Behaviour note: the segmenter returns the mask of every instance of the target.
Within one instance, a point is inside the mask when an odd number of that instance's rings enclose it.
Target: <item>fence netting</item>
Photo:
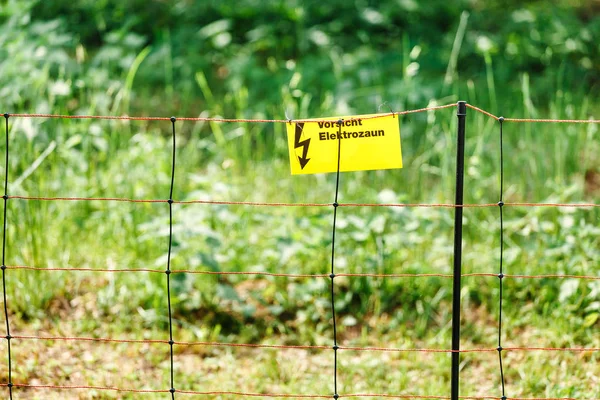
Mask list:
[[[510,395],[510,387],[505,385],[505,370],[511,368],[504,357],[507,352],[554,352],[591,353],[600,352],[600,348],[588,347],[507,347],[504,342],[503,318],[505,282],[511,279],[570,279],[598,281],[600,276],[571,274],[507,274],[504,268],[505,252],[505,211],[509,208],[558,208],[597,209],[600,205],[595,203],[559,203],[505,202],[504,150],[503,135],[507,124],[531,123],[598,124],[599,120],[522,119],[499,117],[467,103],[468,108],[495,120],[499,138],[498,201],[494,203],[456,205],[448,203],[352,203],[340,198],[340,188],[344,183],[339,170],[340,156],[344,149],[342,141],[338,140],[337,154],[338,168],[330,202],[322,203],[237,201],[233,200],[179,200],[173,195],[178,183],[176,179],[177,127],[179,121],[201,121],[218,123],[289,124],[291,120],[263,119],[232,119],[216,118],[76,116],[45,114],[5,114],[5,167],[4,172],[2,266],[3,305],[6,333],[2,342],[6,347],[7,373],[0,384],[10,399],[20,390],[47,390],[112,392],[136,394],[157,393],[174,399],[181,395],[280,398],[405,398],[450,399],[446,394],[432,395],[421,395],[410,393],[346,393],[340,390],[338,379],[340,359],[351,353],[485,353],[497,354],[499,392],[487,395],[459,396],[465,399],[519,399]],[[448,348],[403,348],[371,346],[345,346],[338,338],[338,319],[336,315],[336,300],[340,293],[336,286],[337,279],[414,279],[433,277],[451,281],[453,274],[443,273],[344,273],[336,269],[336,238],[339,215],[360,208],[425,208],[452,209],[459,208],[498,209],[499,262],[497,271],[465,273],[460,276],[478,279],[496,279],[498,285],[497,346],[452,350]],[[107,197],[51,197],[13,195],[8,191],[11,175],[9,170],[10,158],[19,156],[10,150],[10,121],[17,118],[138,120],[163,122],[170,133],[172,146],[169,152],[171,161],[169,190],[162,199]],[[299,345],[178,340],[178,334],[172,311],[172,279],[181,274],[213,276],[270,277],[293,280],[298,279],[327,280],[330,289],[327,295],[331,313],[332,335],[330,345]],[[168,210],[168,238],[165,244],[168,250],[164,268],[130,268],[119,266],[109,268],[30,265],[11,265],[7,237],[7,211],[10,202],[81,202],[130,203],[135,206],[141,203],[151,203]],[[205,206],[285,208],[284,207],[331,209],[331,231],[330,266],[321,273],[287,273],[247,271],[222,271],[173,268],[171,261],[173,242],[173,209],[187,205],[199,207]],[[21,334],[11,324],[11,300],[7,295],[7,286],[16,284],[10,274],[14,271],[53,273],[58,272],[75,274],[85,272],[109,274],[164,274],[164,294],[167,310],[154,310],[167,319],[168,334],[161,338],[127,339],[115,337],[83,337]],[[176,363],[179,348],[204,347],[243,348],[270,351],[288,350],[316,352],[331,352],[331,376],[318,378],[324,379],[321,393],[306,394],[272,393],[266,391],[258,393],[226,390],[220,391],[187,390],[178,378]],[[140,388],[104,386],[68,385],[50,382],[23,382],[13,379],[14,363],[20,362],[14,350],[33,342],[82,342],[153,346],[164,346],[168,351],[169,387]],[[397,116],[456,108],[455,103],[412,110],[382,114],[368,118],[393,115]],[[147,382],[152,387],[159,382]],[[342,120],[337,123],[341,132]]]

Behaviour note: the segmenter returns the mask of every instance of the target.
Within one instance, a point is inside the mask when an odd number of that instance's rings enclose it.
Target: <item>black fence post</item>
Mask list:
[[[454,237],[454,257],[453,280],[452,330],[452,350],[451,373],[451,400],[459,400],[459,395],[460,331],[460,321],[461,270],[462,248],[463,198],[464,174],[465,125],[466,111],[466,101],[459,101],[457,111],[458,123],[456,173],[455,214]]]

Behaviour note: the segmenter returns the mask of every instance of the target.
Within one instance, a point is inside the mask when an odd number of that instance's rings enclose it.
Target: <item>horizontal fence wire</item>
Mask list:
[[[210,342],[204,341],[173,341],[174,345],[189,347],[199,346],[214,347],[230,347],[272,349],[311,350],[330,350],[332,346],[316,345],[287,345],[243,343]],[[496,352],[498,348],[480,348],[453,350],[449,349],[415,348],[402,348],[374,347],[338,346],[338,350],[343,350],[361,352],[369,352],[426,353],[477,353]],[[81,337],[44,336],[12,335],[12,339],[47,341],[61,341],[115,343],[154,344],[169,344],[170,340],[140,339],[125,339]],[[600,348],[576,347],[563,348],[561,347],[504,347],[503,351],[543,351],[566,352],[600,352]],[[6,339],[0,337],[0,341]]]
[[[466,204],[458,205],[447,203],[338,203],[336,207],[386,207],[409,208],[475,208],[498,207],[497,203]],[[331,207],[334,203],[301,203],[267,202],[231,201],[199,200],[193,200],[181,201],[173,200],[172,204],[195,204],[218,205],[233,205],[267,207]],[[27,196],[8,196],[8,199],[12,199],[34,201],[93,201],[116,202],[143,203],[169,203],[168,199],[144,199],[89,197],[49,197]],[[600,204],[592,203],[539,203],[507,202],[502,205],[505,207],[552,207],[581,208],[600,207]]]
[[[88,119],[111,120],[138,121],[170,121],[171,117],[120,116],[78,115],[40,114],[14,113],[16,114],[6,114],[13,118],[37,118],[60,119]],[[177,117],[177,121],[208,122],[237,123],[286,123],[309,122],[331,121],[331,119],[251,119],[208,117]],[[378,114],[369,116],[359,117],[364,120],[382,118],[390,116],[400,116],[410,114],[456,107],[455,103],[437,106],[433,106],[411,110],[396,112]],[[600,120],[592,119],[585,120],[569,119],[538,119],[504,118],[504,122],[531,123],[588,123],[595,124],[600,123]],[[498,120],[501,118],[487,111],[467,103],[466,106],[491,118]]]
[[[71,390],[84,389],[88,390],[107,391],[130,393],[168,393],[171,391],[164,389],[134,389],[105,386],[68,385],[18,384],[14,384],[13,387],[18,388],[45,389]],[[331,398],[331,395],[305,394],[265,393],[257,393],[237,391],[205,391],[177,390],[175,393],[189,395],[211,395],[216,396],[229,395],[247,397],[288,398]],[[446,396],[424,395],[402,395],[374,393],[351,393],[337,396],[341,398],[373,397],[406,399],[431,399],[448,400],[451,398]],[[513,397],[506,397],[506,400],[577,400],[576,398],[566,397],[557,398],[531,397],[527,398]],[[500,397],[488,396],[475,396],[459,396],[460,399],[485,400],[491,399],[500,400]],[[9,384],[0,384],[0,387],[7,387]],[[588,400],[600,400],[600,399],[585,399]]]
[[[9,334],[5,337],[0,337],[0,341],[6,340],[10,346],[10,340],[67,341],[84,342],[170,345],[171,351],[171,389],[141,389],[106,386],[33,384],[15,383],[9,378],[9,383],[0,383],[0,387],[8,387],[12,392],[12,388],[71,390],[91,390],[136,393],[170,393],[173,398],[175,393],[188,395],[261,397],[274,398],[332,398],[331,394],[307,394],[257,393],[238,391],[200,391],[173,389],[173,346],[197,346],[266,349],[280,350],[284,349],[312,351],[317,350],[330,350],[332,346],[247,343],[234,343],[199,341],[175,341],[171,331],[169,340],[147,339],[127,339],[92,337],[36,336]],[[302,203],[204,200],[176,200],[172,198],[173,186],[172,180],[170,199],[140,199],[109,197],[57,197],[35,196],[9,196],[5,191],[4,202],[11,200],[40,201],[89,201],[139,203],[162,203],[187,205],[191,204],[267,207],[346,207],[451,208],[522,207],[537,207],[598,208],[600,204],[590,203],[542,203],[520,202],[458,205],[443,203],[338,203],[337,199],[332,203]],[[169,117],[119,116],[36,114],[18,114],[4,114],[6,121],[6,137],[8,149],[8,118],[89,119],[127,121],[171,121],[173,125],[173,141],[175,141],[175,121],[238,123],[286,123],[331,121],[333,119],[248,119],[211,117]],[[333,281],[333,277],[408,278],[433,277],[452,278],[453,274],[433,273],[399,273],[395,274],[361,273],[333,273],[333,263],[332,259],[332,274],[310,274],[276,273],[253,271],[204,271],[184,269],[176,270],[167,266],[167,275],[180,273],[204,275],[224,275],[259,276],[291,278],[329,278]],[[446,349],[338,346],[334,339],[334,350],[365,352],[376,352],[465,353],[495,353],[499,348],[477,348],[456,350]],[[131,272],[165,273],[165,270],[142,268],[124,268],[116,269],[84,267],[39,267],[19,265],[4,265],[2,270],[28,270],[41,271],[126,273]],[[501,273],[462,273],[461,277],[484,277],[530,279],[577,279],[600,280],[600,276],[593,276],[566,274],[542,274],[538,275],[504,274],[501,269]],[[517,123],[563,123],[598,124],[600,120],[507,118],[497,116],[473,105],[465,104],[470,108],[497,121]],[[537,351],[562,352],[599,352],[600,348],[576,347],[503,347],[502,351],[532,352]],[[428,395],[356,393],[352,394],[336,394],[333,398],[373,397],[407,399],[449,399],[451,397]],[[457,107],[455,103],[398,112],[383,113],[359,118],[372,119],[426,112]],[[541,397],[523,398],[501,396],[502,400],[570,400],[573,398],[545,398]],[[462,399],[500,399],[496,396],[458,396]],[[173,145],[173,161],[172,178],[174,177],[175,147]],[[348,117],[348,122],[359,117]],[[4,181],[8,181],[7,168]],[[8,150],[6,157],[8,164]]]
[[[7,114],[11,117],[16,118],[40,118],[63,119],[85,119],[146,121],[170,121],[172,117],[154,117],[132,116],[109,116],[87,115],[68,115],[46,114],[18,114]],[[247,119],[233,118],[233,119],[214,117],[177,117],[177,121],[210,122],[237,123],[296,123],[300,122],[309,123],[316,123],[324,121],[330,122],[332,119],[251,119]],[[399,116],[423,112],[456,107],[456,104],[446,104],[448,105],[434,106],[397,112],[384,113],[360,117],[361,120],[375,119],[393,116]],[[348,118],[347,121],[351,121],[355,118]]]
[[[529,123],[573,123],[592,124],[596,124],[600,123],[600,120],[592,119],[583,120],[573,119],[533,119],[529,118],[525,119],[519,118],[508,118],[500,117],[496,116],[489,112],[475,106],[471,105],[467,103],[466,106],[474,110],[498,121],[502,120],[504,122]]]
[[[100,272],[117,273],[140,272],[159,273],[164,274],[164,270],[140,268],[122,269],[112,269],[85,267],[79,268],[75,267],[71,268],[65,267],[40,267],[13,265],[8,265],[5,269],[28,270],[56,272],[67,272],[71,271],[76,272]],[[235,275],[264,276],[290,278],[330,278],[330,274],[305,274],[283,273],[276,273],[249,271],[210,271],[184,270],[172,269],[171,274],[182,273],[204,275]],[[452,278],[453,274],[431,273],[392,273],[388,274],[380,273],[336,273],[336,277],[362,277],[385,278],[410,278],[429,277]],[[535,275],[513,274],[503,274],[503,278],[536,279],[547,279],[551,278],[566,279],[600,280],[600,276],[596,276],[565,274],[547,274]],[[461,277],[498,277],[498,273],[462,273]]]

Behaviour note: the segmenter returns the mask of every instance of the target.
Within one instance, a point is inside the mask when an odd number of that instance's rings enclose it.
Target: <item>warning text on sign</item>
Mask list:
[[[354,171],[402,168],[402,163],[399,121],[397,117],[392,115],[381,116],[371,115],[336,117],[287,124],[288,144],[292,174],[308,174],[336,172],[338,167],[338,155],[340,171]]]

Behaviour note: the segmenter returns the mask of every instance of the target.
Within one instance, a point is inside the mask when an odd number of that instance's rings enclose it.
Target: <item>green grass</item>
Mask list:
[[[169,124],[34,120],[35,137],[23,135],[27,120],[11,119],[10,181],[22,181],[8,192],[14,195],[115,197],[165,199],[169,190],[170,157]],[[168,205],[100,202],[45,202],[9,200],[7,264],[46,267],[137,268],[165,269],[168,241]],[[327,280],[174,274],[171,283],[176,340],[306,344],[330,344],[332,334]],[[332,213],[330,208],[281,208],[192,204],[174,206],[174,240],[172,268],[220,271],[256,271],[323,274],[329,270]],[[8,271],[7,294],[14,334],[146,338],[167,338],[166,280],[164,274]],[[290,176],[283,131],[269,124],[232,136],[241,127],[229,124],[219,125],[227,141],[222,152],[216,152],[209,138],[187,123],[176,123],[182,134],[178,149],[174,198],[180,200],[207,199],[214,200],[331,203],[334,189],[334,175]],[[451,279],[442,278],[386,279],[342,278],[335,280],[341,343],[393,347],[449,348],[450,338]],[[449,209],[356,207],[339,209],[336,271],[341,272],[418,273],[451,273],[453,212]],[[505,202],[594,201],[585,193],[584,171],[595,164],[594,126],[538,124],[528,133],[527,126],[505,123]],[[408,117],[402,122],[404,170],[348,173],[341,174],[340,202],[453,202],[455,112],[445,110]],[[506,278],[504,296],[504,346],[597,347],[597,281],[551,279],[531,280]],[[197,348],[177,349],[177,388],[195,390],[236,390],[299,393],[328,393],[332,358],[328,354]],[[506,208],[505,213],[505,271],[509,274],[567,274],[598,275],[598,209]],[[111,386],[165,388],[168,368],[166,348],[150,345],[138,361],[139,350],[115,344],[75,344],[17,341],[14,346],[15,382],[74,383]],[[445,395],[448,390],[448,355],[351,354],[341,356],[340,391]],[[597,353],[529,353],[509,352],[505,359],[510,396],[597,397],[599,393],[589,377],[596,375]],[[498,124],[469,110],[465,202],[494,203],[498,198]],[[463,347],[495,348],[499,285],[494,277],[470,277],[463,280]],[[498,209],[465,209],[464,272],[498,272]],[[498,394],[497,359],[491,354],[464,355],[462,394]],[[44,354],[59,354],[71,351],[68,364],[49,368]],[[35,170],[19,180],[47,148],[52,148]],[[237,149],[251,148],[248,158],[234,156]],[[123,369],[115,367],[124,356],[133,360]],[[48,392],[31,392],[25,395],[47,399]],[[98,363],[93,372],[80,368],[90,362]],[[96,398],[130,397],[100,393]]]
[[[463,100],[505,117],[588,119],[599,114],[600,100],[593,90],[593,74],[580,82],[578,74],[587,68],[583,58],[577,65],[561,46],[546,44],[566,61],[546,60],[548,71],[538,74],[526,58],[540,59],[535,46],[508,40],[528,57],[506,60],[496,47],[476,50],[478,15],[462,13],[460,28],[433,46],[406,33],[390,47],[357,46],[354,50],[303,44],[303,53],[290,59],[287,48],[267,47],[269,34],[257,41],[184,57],[177,52],[184,32],[161,27],[161,39],[147,47],[134,31],[108,34],[102,47],[84,48],[62,21],[26,23],[18,3],[9,2],[0,32],[3,98],[9,112],[50,112],[60,114],[219,116],[235,118],[298,118],[369,113],[447,104]],[[10,118],[9,195],[168,199],[171,170],[171,123]],[[6,264],[46,268],[166,269],[169,217],[167,204],[44,201],[8,200]],[[174,340],[272,344],[333,345],[328,279],[172,274],[171,282]],[[205,271],[245,271],[326,275],[330,268],[332,211],[330,207],[255,207],[238,205],[174,204],[172,268]],[[7,302],[12,335],[145,339],[169,339],[165,274],[144,272],[126,273],[37,271],[6,269]],[[284,124],[178,122],[174,199],[331,204],[335,186],[335,175],[290,176]],[[340,346],[448,349],[451,335],[451,279],[439,277],[373,279],[338,277],[335,285]],[[441,208],[343,207],[338,209],[336,272],[451,274],[454,210]],[[596,124],[504,124],[504,202],[597,202],[600,143]],[[404,169],[340,174],[340,203],[452,203],[454,198],[456,121],[455,108],[403,116],[401,123]],[[177,389],[320,394],[331,394],[333,357],[330,351],[237,349],[208,346],[175,346],[175,385]],[[13,382],[168,389],[170,368],[168,345],[13,340]],[[508,278],[504,279],[503,338],[504,347],[599,347],[599,280]],[[599,209],[506,207],[504,211],[504,269],[506,274],[564,274],[598,276],[600,239]],[[362,392],[428,395],[449,394],[449,354],[340,351],[339,393]],[[504,362],[508,397],[598,398],[598,353],[506,351]],[[498,122],[469,108],[467,119],[465,203],[496,203],[499,199],[500,150]],[[462,294],[462,348],[496,348],[500,287],[496,277],[464,277]],[[499,213],[495,208],[465,208],[463,273],[498,273],[499,263]],[[461,394],[500,397],[497,354],[493,352],[462,355]],[[140,398],[126,393],[16,389],[18,399],[85,399]],[[447,79],[443,79],[431,52],[448,53]],[[579,29],[583,38],[576,51],[593,64],[584,29]],[[298,23],[292,33],[314,32]],[[0,363],[0,375],[7,376],[8,363]],[[543,41],[555,30],[542,29]],[[6,354],[6,340],[1,340],[0,354]]]

